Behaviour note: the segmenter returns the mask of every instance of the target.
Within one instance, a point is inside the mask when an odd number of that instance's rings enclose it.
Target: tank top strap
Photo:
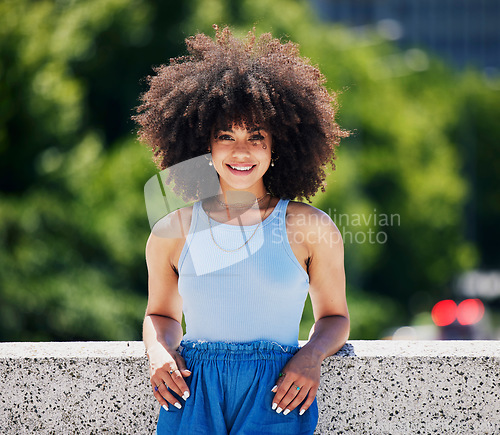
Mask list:
[[[197,224],[198,220],[200,219],[201,205],[201,201],[198,201],[193,204],[193,209],[189,233],[192,233]]]
[[[201,216],[199,216],[201,211],[201,201],[193,202],[193,207],[189,229],[186,238],[184,245],[179,258],[178,265],[178,270],[180,271],[182,267],[189,247],[192,242],[194,234],[196,231],[198,224],[200,220]]]
[[[288,204],[290,200],[289,199],[281,198],[277,204],[276,203],[276,208],[278,208],[277,212],[279,221],[279,225],[281,229],[286,231],[286,220],[285,222],[286,216],[286,212]]]

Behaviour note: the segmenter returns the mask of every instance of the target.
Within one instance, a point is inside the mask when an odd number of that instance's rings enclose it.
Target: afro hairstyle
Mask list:
[[[320,189],[325,192],[325,169],[329,163],[334,170],[335,148],[343,137],[350,135],[334,121],[338,105],[336,94],[326,89],[324,75],[307,59],[300,56],[298,45],[291,42],[282,42],[268,33],[256,37],[254,28],[244,39],[236,38],[228,28],[220,29],[214,24],[216,32],[215,40],[201,33],[186,39],[188,55],[171,59],[169,64],[154,68],[155,75],[147,77],[148,89],[141,96],[141,104],[136,108],[137,114],[131,118],[139,125],[138,137],[152,149],[157,166],[162,170],[188,160],[208,153],[211,134],[234,124],[265,127],[272,134],[272,156],[274,165],[269,168],[263,178],[266,189],[277,197],[293,199],[309,199]],[[177,184],[184,197],[197,197],[203,188],[203,171],[185,172]]]

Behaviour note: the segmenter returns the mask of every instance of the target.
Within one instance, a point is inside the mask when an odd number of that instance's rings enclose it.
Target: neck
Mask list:
[[[227,190],[221,189],[217,198],[222,203],[229,205],[246,204],[252,205],[256,201],[261,201],[269,194],[264,188],[257,191],[259,192],[247,191]]]

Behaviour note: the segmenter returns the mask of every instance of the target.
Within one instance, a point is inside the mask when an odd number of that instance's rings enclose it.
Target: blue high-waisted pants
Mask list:
[[[271,409],[274,394],[271,390],[276,383],[280,372],[289,360],[300,348],[292,346],[282,346],[276,343],[265,341],[246,343],[199,342],[186,342],[182,341],[179,350],[192,374],[185,379],[190,391],[190,397],[185,401],[171,391],[183,406],[180,410],[170,404],[168,412],[161,408],[157,426],[157,435],[172,434],[237,435],[258,434],[313,434],[318,420],[318,409],[316,399],[303,415],[299,417],[300,405],[287,415],[277,413]]]

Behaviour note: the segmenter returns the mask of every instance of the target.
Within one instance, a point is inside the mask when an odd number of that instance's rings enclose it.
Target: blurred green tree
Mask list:
[[[149,73],[152,64],[159,63],[178,53],[183,43],[177,23],[187,13],[181,4],[138,0],[42,1],[17,0],[0,2],[0,244],[0,340],[139,339],[145,300],[147,278],[143,251],[148,232],[141,189],[153,171],[149,155],[134,140],[130,134],[134,127],[129,118],[140,91],[139,79]]]
[[[500,126],[499,120],[500,116],[500,77],[496,76],[488,77],[480,77],[476,71],[470,70],[465,73],[461,85],[462,103],[456,113],[457,119],[451,132],[451,137],[459,146],[458,150],[465,162],[465,173],[470,182],[470,194],[467,201],[466,211],[468,225],[465,231],[468,239],[476,244],[480,253],[479,267],[483,269],[500,269],[500,231],[499,227],[500,215]]]
[[[91,130],[102,136],[104,146],[108,147],[134,127],[130,120],[131,108],[135,105],[140,89],[139,79],[151,72],[151,65],[164,62],[183,48],[180,24],[188,11],[182,2],[159,2],[143,0],[88,0],[84,1],[64,0],[8,0],[0,3],[0,56],[2,62],[0,89],[0,189],[4,192],[21,193],[39,181],[41,163],[53,170],[60,160],[60,153],[71,150],[80,139]]]
[[[200,30],[212,35],[211,24],[232,24],[236,33],[245,34],[251,26],[300,43],[302,53],[320,65],[332,90],[341,90],[340,124],[355,134],[340,147],[336,171],[329,175],[327,192],[316,196],[314,204],[329,213],[344,235],[352,329],[351,338],[378,338],[389,326],[405,323],[412,313],[430,308],[431,301],[447,293],[454,274],[477,264],[478,253],[473,241],[493,259],[499,258],[483,228],[467,229],[464,208],[468,203],[477,222],[492,230],[500,212],[494,166],[497,159],[499,99],[476,72],[462,78],[420,50],[401,51],[375,34],[358,35],[338,26],[319,24],[305,1],[193,0],[185,2],[142,0],[35,1],[20,0],[0,2],[0,245],[0,340],[138,339],[146,300],[147,276],[143,251],[149,231],[141,189],[155,171],[148,153],[131,135],[134,126],[129,120],[141,88],[139,80],[151,72],[151,66],[168,62],[169,58],[184,53],[183,38]],[[309,303],[300,329],[304,339],[313,321]],[[465,176],[474,173],[475,184],[470,187]]]

